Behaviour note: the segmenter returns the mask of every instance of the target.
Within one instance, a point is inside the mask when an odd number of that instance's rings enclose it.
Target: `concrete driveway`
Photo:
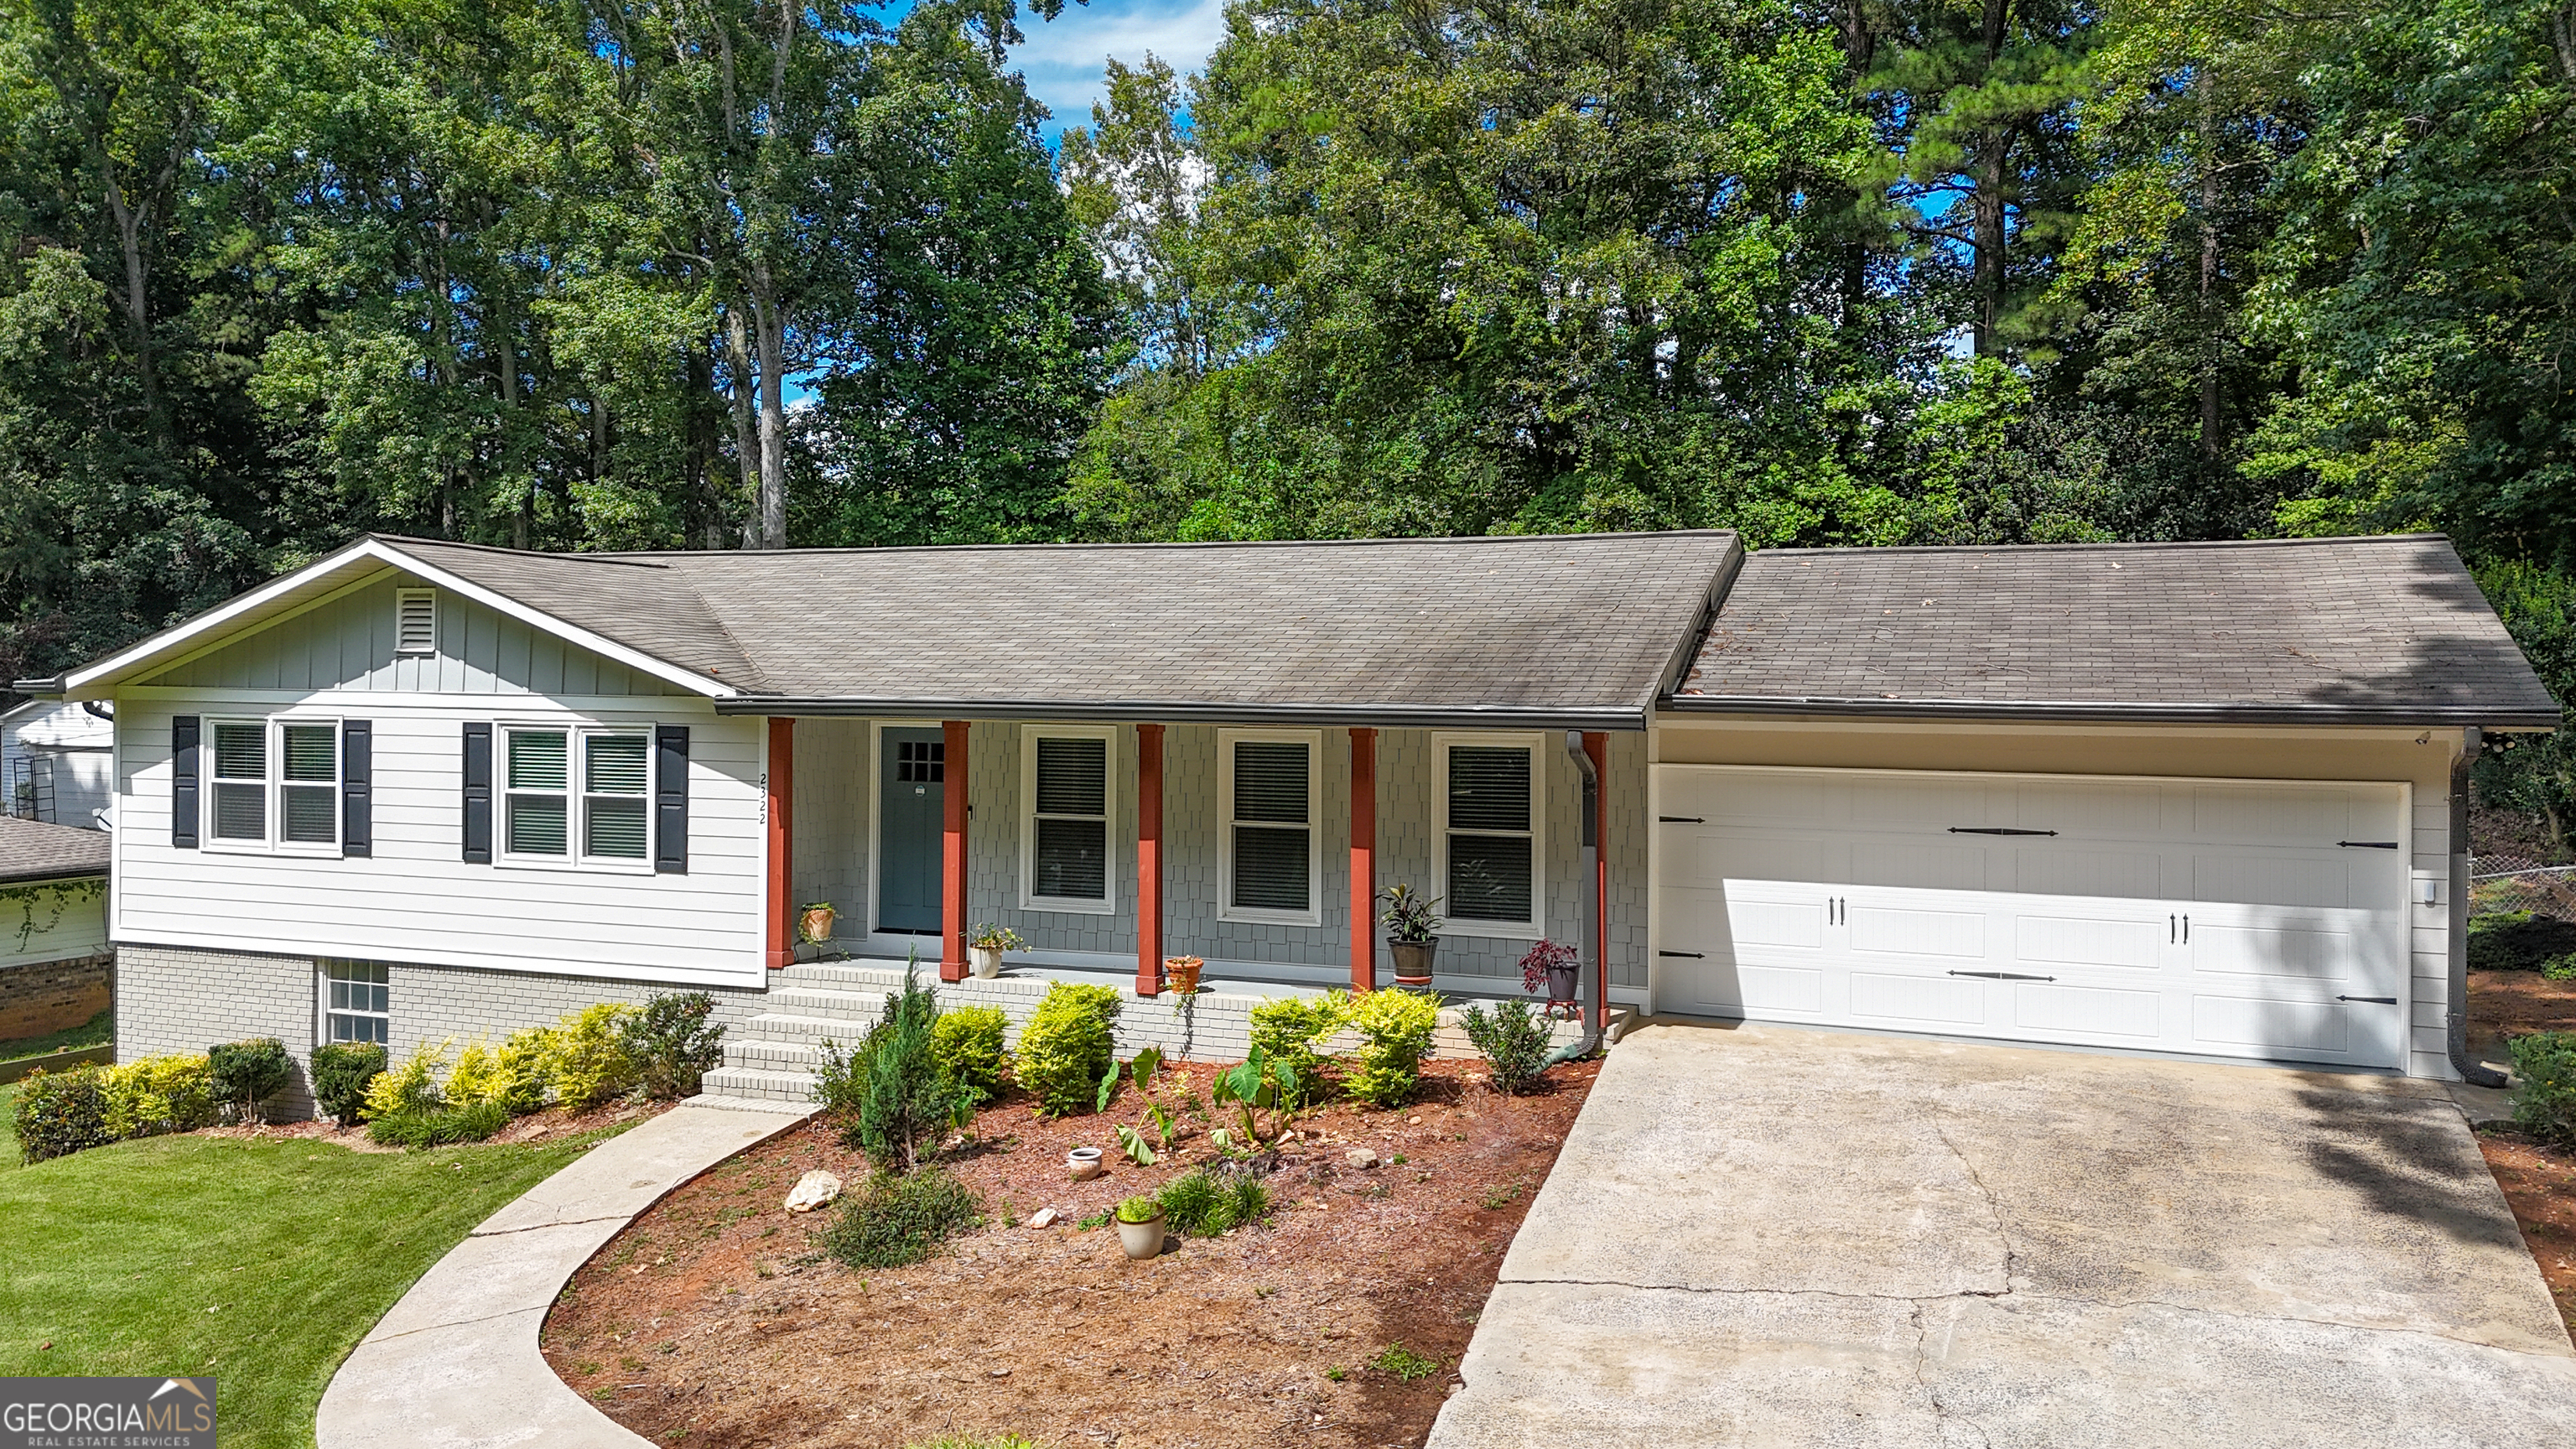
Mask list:
[[[2387,1078],[2152,1061],[1791,1029],[1654,1024],[1617,1046],[1508,1257],[1430,1443],[1436,1449],[1555,1445],[2194,1446],[2563,1446],[2576,1442],[2576,1354],[2460,1113],[2436,1084]]]

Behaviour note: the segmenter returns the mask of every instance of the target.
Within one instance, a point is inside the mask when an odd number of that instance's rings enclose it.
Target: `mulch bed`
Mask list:
[[[633,1103],[610,1101],[576,1113],[553,1107],[514,1119],[488,1142],[501,1144],[534,1142],[643,1120],[668,1110],[677,1103],[652,1101]],[[194,1135],[252,1140],[310,1140],[327,1142],[360,1152],[392,1153],[406,1150],[373,1142],[362,1127],[344,1131],[328,1120],[317,1118],[297,1122],[219,1126],[200,1129]]]
[[[2567,1324],[2572,1339],[2576,1339],[2576,1152],[2545,1146],[2518,1132],[2492,1129],[2479,1132],[2480,1149],[2510,1205],[2536,1262]]]
[[[2576,1031],[2576,981],[2552,982],[2536,971],[2482,971],[2469,973],[2471,1045],[2485,1048],[2501,1036],[2550,1031]]]
[[[811,1123],[697,1178],[643,1216],[578,1273],[545,1327],[544,1350],[557,1372],[621,1423],[657,1443],[696,1446],[910,1445],[953,1435],[1022,1434],[1046,1446],[1373,1446],[1422,1444],[1446,1393],[1504,1254],[1599,1069],[1588,1061],[1553,1068],[1541,1093],[1505,1099],[1482,1084],[1482,1062],[1430,1062],[1416,1103],[1390,1112],[1338,1104],[1303,1117],[1269,1179],[1278,1207],[1268,1224],[1180,1244],[1153,1261],[1127,1261],[1113,1228],[1070,1225],[1215,1157],[1203,1141],[1207,1118],[1183,1113],[1184,1138],[1153,1168],[1116,1156],[1112,1128],[1143,1115],[1131,1090],[1107,1114],[1046,1121],[1022,1098],[987,1108],[945,1164],[984,1198],[988,1222],[914,1268],[854,1272],[818,1254],[814,1241],[832,1213],[785,1214],[783,1196],[807,1169],[826,1168],[858,1188],[868,1169],[826,1123]],[[1205,1100],[1212,1067],[1183,1063],[1156,1084],[1162,1101]],[[1103,1147],[1110,1170],[1087,1184],[1068,1181],[1063,1156],[1075,1144]],[[1394,1345],[1437,1366],[1411,1381],[1371,1364]],[[1047,1230],[1013,1226],[1047,1206],[1069,1219]],[[1358,1169],[1345,1154],[1373,1148],[1384,1165]]]

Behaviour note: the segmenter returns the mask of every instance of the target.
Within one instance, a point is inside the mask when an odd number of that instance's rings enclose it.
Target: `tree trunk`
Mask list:
[[[728,366],[731,373],[731,402],[735,435],[735,456],[743,492],[757,497],[759,485],[759,452],[755,434],[754,405],[755,382],[743,304],[728,308],[727,323]],[[742,532],[746,547],[757,544],[757,511]]]
[[[119,237],[124,283],[122,300],[128,340],[149,423],[156,437],[167,435],[167,421],[158,383],[146,280],[148,269],[144,237],[146,220],[131,203],[102,154],[100,165],[104,196]]]
[[[787,547],[787,502],[783,384],[785,328],[770,269],[764,260],[752,266],[755,342],[758,352],[759,390],[759,481],[757,498],[758,548],[779,549]]]
[[[2197,304],[2201,341],[2199,365],[2199,451],[2204,480],[2215,480],[2224,450],[2221,377],[2223,315],[2218,296],[2221,255],[2221,237],[2218,214],[2221,198],[2218,176],[2216,94],[2208,66],[2204,62],[2196,84],[2199,102],[2199,197],[2201,249]]]
[[[1982,133],[1973,162],[1975,191],[1973,196],[1974,288],[1977,312],[1973,333],[1974,353],[1981,358],[1998,353],[2007,271],[2007,215],[2004,188],[2013,136],[2009,128],[1997,126]],[[2010,0],[1984,0],[1982,24],[1984,67],[1981,79],[1991,78],[2002,50],[2009,23]]]
[[[1858,193],[1837,187],[1833,194],[1837,203],[1852,208],[1855,213],[1849,220],[1851,234],[1842,245],[1839,325],[1854,327],[1867,300],[1868,243],[1860,228]],[[1874,62],[1875,38],[1860,0],[1846,0],[1837,16],[1844,59],[1844,79],[1856,95],[1864,91]]]

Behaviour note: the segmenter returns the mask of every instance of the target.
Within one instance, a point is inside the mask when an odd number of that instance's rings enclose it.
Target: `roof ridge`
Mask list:
[[[454,540],[436,539],[395,534],[369,533],[365,537],[396,548],[411,546],[466,550],[521,559],[550,559],[615,564],[622,566],[667,569],[669,565],[651,561],[657,556],[650,551],[626,553],[599,551],[559,551],[524,549]]]
[[[1748,559],[1780,555],[1995,554],[2020,555],[2049,552],[2172,551],[2311,546],[2316,545],[2451,542],[2449,535],[2437,532],[2370,535],[2345,535],[2262,539],[2096,541],[2037,544],[1844,545],[1787,548],[1747,549]]]
[[[696,560],[718,558],[799,557],[864,554],[1073,551],[1100,552],[1124,550],[1157,551],[1503,543],[1536,543],[1679,538],[1724,539],[1741,537],[1732,529],[1616,531],[1573,534],[1506,534],[1366,537],[1323,539],[1085,541],[804,547],[779,550],[743,549],[641,551],[574,555],[587,558]]]

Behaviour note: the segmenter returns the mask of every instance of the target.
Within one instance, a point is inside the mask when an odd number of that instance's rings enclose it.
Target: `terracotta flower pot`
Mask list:
[[[799,937],[805,942],[818,944],[831,939],[836,919],[836,909],[830,906],[814,906],[801,911],[798,918]]]
[[[1205,964],[1203,958],[1193,956],[1167,957],[1163,964],[1167,987],[1172,991],[1183,994],[1195,993],[1199,988],[1199,983]]]
[[[1438,942],[1437,938],[1421,942],[1405,942],[1389,938],[1388,945],[1393,960],[1396,982],[1410,986],[1429,986],[1432,982],[1434,959]]]
[[[1160,1212],[1147,1223],[1131,1223],[1119,1218],[1115,1223],[1124,1250],[1130,1259],[1143,1260],[1157,1256],[1162,1250],[1166,1235],[1166,1217]]]

